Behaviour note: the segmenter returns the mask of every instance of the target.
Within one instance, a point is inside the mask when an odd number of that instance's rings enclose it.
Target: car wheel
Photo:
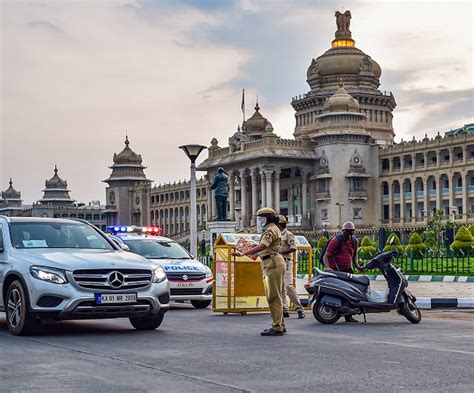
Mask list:
[[[191,303],[195,308],[199,309],[206,308],[211,304],[211,300],[202,300],[204,301],[196,300],[191,300]]]
[[[27,299],[24,288],[21,282],[15,279],[8,288],[5,301],[6,317],[7,325],[9,332],[15,335],[27,335],[35,333],[41,323],[38,319],[32,317],[28,309]]]
[[[140,330],[153,330],[159,327],[161,324],[164,318],[164,314],[159,314],[155,316],[142,317],[134,318],[129,318],[130,322],[135,329]]]

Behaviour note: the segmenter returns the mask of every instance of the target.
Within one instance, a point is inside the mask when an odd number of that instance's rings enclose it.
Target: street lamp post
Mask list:
[[[340,202],[336,202],[335,204],[339,207],[339,225],[338,225],[340,229],[342,226],[342,206],[344,206],[344,203]]]
[[[455,206],[451,206],[452,215],[453,229],[452,233],[453,239],[454,242],[455,234],[455,214],[457,211],[457,207]]]
[[[197,209],[196,186],[196,169],[195,162],[200,153],[206,148],[205,146],[196,144],[187,145],[179,146],[180,149],[182,149],[191,161],[191,167],[190,165],[191,172],[190,213],[190,249],[191,255],[196,258],[197,256]]]

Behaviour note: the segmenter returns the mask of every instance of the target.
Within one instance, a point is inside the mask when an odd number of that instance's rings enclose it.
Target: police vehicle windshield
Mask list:
[[[129,247],[131,252],[138,254],[146,258],[151,259],[191,259],[190,255],[178,243],[170,241],[165,241],[149,238],[150,239],[128,240],[124,240],[125,244]]]

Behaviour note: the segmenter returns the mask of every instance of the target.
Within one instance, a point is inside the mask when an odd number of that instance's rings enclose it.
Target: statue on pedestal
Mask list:
[[[227,199],[229,192],[228,181],[228,177],[225,173],[223,168],[219,166],[217,175],[213,179],[211,186],[211,190],[215,190],[215,201],[217,208],[217,217],[212,221],[227,221]]]

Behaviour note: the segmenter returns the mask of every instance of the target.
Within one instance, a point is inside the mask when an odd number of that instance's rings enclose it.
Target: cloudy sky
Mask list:
[[[398,140],[435,134],[473,121],[473,2],[360,1],[208,0],[38,1],[1,0],[1,87],[0,188],[5,189],[10,175],[27,204],[41,198],[45,179],[52,176],[54,164],[58,165],[60,175],[68,181],[72,197],[79,201],[104,200],[104,180],[108,175],[113,153],[121,151],[126,131],[133,149],[143,156],[148,176],[158,183],[188,177],[188,161],[177,146],[186,143],[208,144],[214,135],[223,147],[242,119],[240,105],[242,88],[246,89],[246,112],[251,115],[257,93],[263,114],[273,123],[276,133],[287,138],[292,136],[294,120],[290,97],[309,91],[305,78],[310,61],[328,49],[336,29],[334,14],[335,10],[350,9],[352,13],[351,29],[357,46],[375,59],[382,66],[381,89],[393,92],[397,101],[394,125]]]

